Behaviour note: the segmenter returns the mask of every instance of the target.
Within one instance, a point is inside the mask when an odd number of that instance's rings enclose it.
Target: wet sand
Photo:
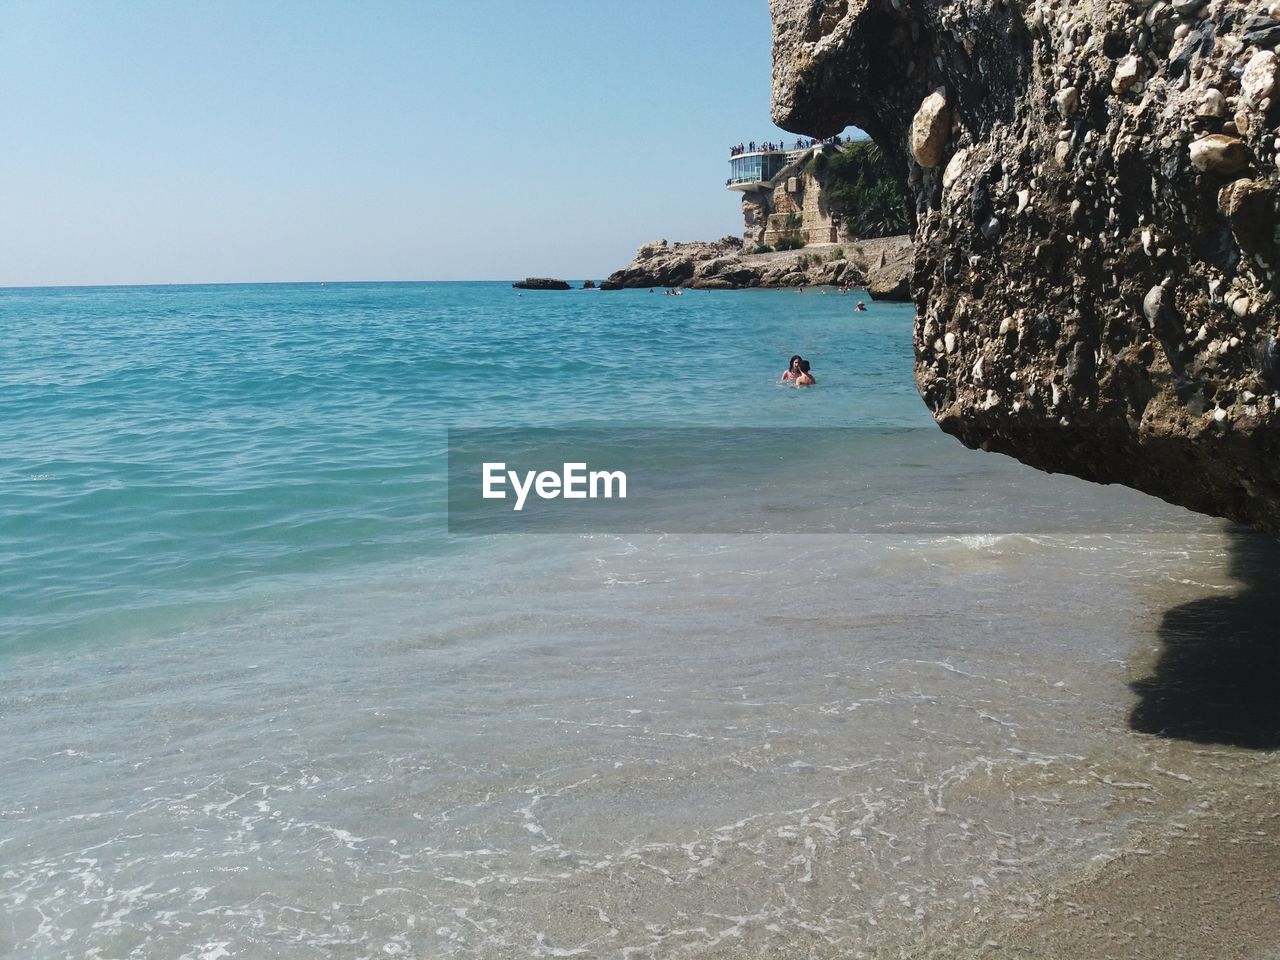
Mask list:
[[[1225,957],[1255,959],[1280,957],[1280,817],[1272,781],[1255,793],[1228,791],[1170,823],[1129,838],[1125,851],[1106,861],[1088,866],[1056,885],[1026,892],[1022,898],[931,940],[923,957],[1133,958],[1137,960]]]
[[[1009,956],[1047,958],[1280,958],[1280,756],[1274,752],[1280,745],[1280,649],[1273,609],[1275,571],[1280,568],[1280,549],[1275,541],[1240,529],[1227,530],[1228,570],[1239,588],[1185,603],[1163,613],[1151,662],[1135,661],[1130,688],[1139,696],[1128,720],[1136,745],[1161,757],[1151,765],[1165,786],[1182,782],[1188,788],[1180,799],[1185,814],[1149,824],[1122,839],[1113,852],[1067,873],[1055,882],[1027,889],[1000,905],[928,938],[920,955],[932,957]],[[1195,769],[1219,774],[1203,784],[1180,770]]]
[[[59,665],[15,657],[3,708],[24,737],[0,766],[8,884],[0,889],[0,955],[31,956],[371,956],[665,960],[672,957],[837,960],[936,957],[1266,957],[1277,936],[1275,818],[1280,772],[1271,582],[1280,562],[1276,546],[1215,529],[1207,533],[1115,536],[611,538],[512,540],[429,581],[409,570],[323,603],[309,594],[206,635],[197,659],[186,642],[112,648]]]

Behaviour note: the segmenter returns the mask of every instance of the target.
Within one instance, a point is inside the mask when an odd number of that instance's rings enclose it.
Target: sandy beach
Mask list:
[[[1069,960],[1110,957],[1138,960],[1219,957],[1266,960],[1280,955],[1280,900],[1274,879],[1280,874],[1280,813],[1274,809],[1274,794],[1280,783],[1280,771],[1274,763],[1254,772],[1266,778],[1197,799],[1185,815],[1127,838],[1124,851],[1064,877],[1061,882],[1011,897],[995,910],[988,910],[923,943],[924,952],[913,955],[937,958],[1012,956]]]

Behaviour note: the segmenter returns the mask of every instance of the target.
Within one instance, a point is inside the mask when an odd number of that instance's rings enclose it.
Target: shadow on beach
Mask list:
[[[1241,584],[1234,594],[1200,599],[1166,611],[1158,631],[1163,647],[1151,676],[1130,684],[1139,699],[1128,719],[1133,730],[1175,739],[1259,749],[1280,748],[1280,620],[1276,617],[1280,594],[1280,541],[1241,527],[1229,529],[1230,572]]]

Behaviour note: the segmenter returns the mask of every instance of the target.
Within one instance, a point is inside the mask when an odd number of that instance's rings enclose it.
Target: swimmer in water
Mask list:
[[[788,368],[781,376],[781,382],[792,382],[798,379],[802,371],[803,358],[799,355],[793,355],[789,362]]]
[[[800,360],[800,372],[795,381],[796,387],[803,387],[816,385],[816,380],[810,372],[810,363],[806,360]]]

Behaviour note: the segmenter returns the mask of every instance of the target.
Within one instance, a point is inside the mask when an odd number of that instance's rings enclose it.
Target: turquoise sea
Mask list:
[[[1252,772],[1251,755],[1133,731],[1133,683],[1159,667],[1169,610],[1239,588],[1231,537],[1218,524],[1133,494],[1038,474],[1003,458],[965,451],[936,432],[911,383],[911,307],[877,302],[861,315],[836,291],[518,293],[505,283],[329,284],[0,290],[0,956],[37,958],[887,956],[929,937],[947,939],[973,917],[1114,851],[1196,801],[1203,770]],[[856,428],[869,438],[860,460],[877,491],[864,508],[902,519],[957,500],[976,532],[854,533],[449,535],[446,514],[447,430],[510,427]],[[1023,520],[1074,501],[1095,511],[1090,527],[1026,534]],[[811,358],[820,385],[801,391],[775,383],[792,352]],[[813,505],[780,471],[766,508],[777,513]],[[691,515],[734,515],[742,506],[684,490]],[[830,512],[843,509],[841,449],[830,449]]]
[[[849,297],[808,295],[802,331],[791,316],[796,293],[650,295],[645,291],[518,294],[506,283],[421,284],[331,284],[11,290],[0,293],[0,356],[4,357],[0,427],[0,507],[8,529],[0,561],[13,601],[2,614],[4,645],[64,638],[98,643],[153,622],[171,629],[210,603],[270,595],[271,583],[438,555],[451,549],[442,534],[446,428],[638,424],[742,427],[928,423],[911,386],[907,307],[881,306],[853,322]],[[809,397],[771,385],[795,351],[810,355],[824,376],[822,396]]]

